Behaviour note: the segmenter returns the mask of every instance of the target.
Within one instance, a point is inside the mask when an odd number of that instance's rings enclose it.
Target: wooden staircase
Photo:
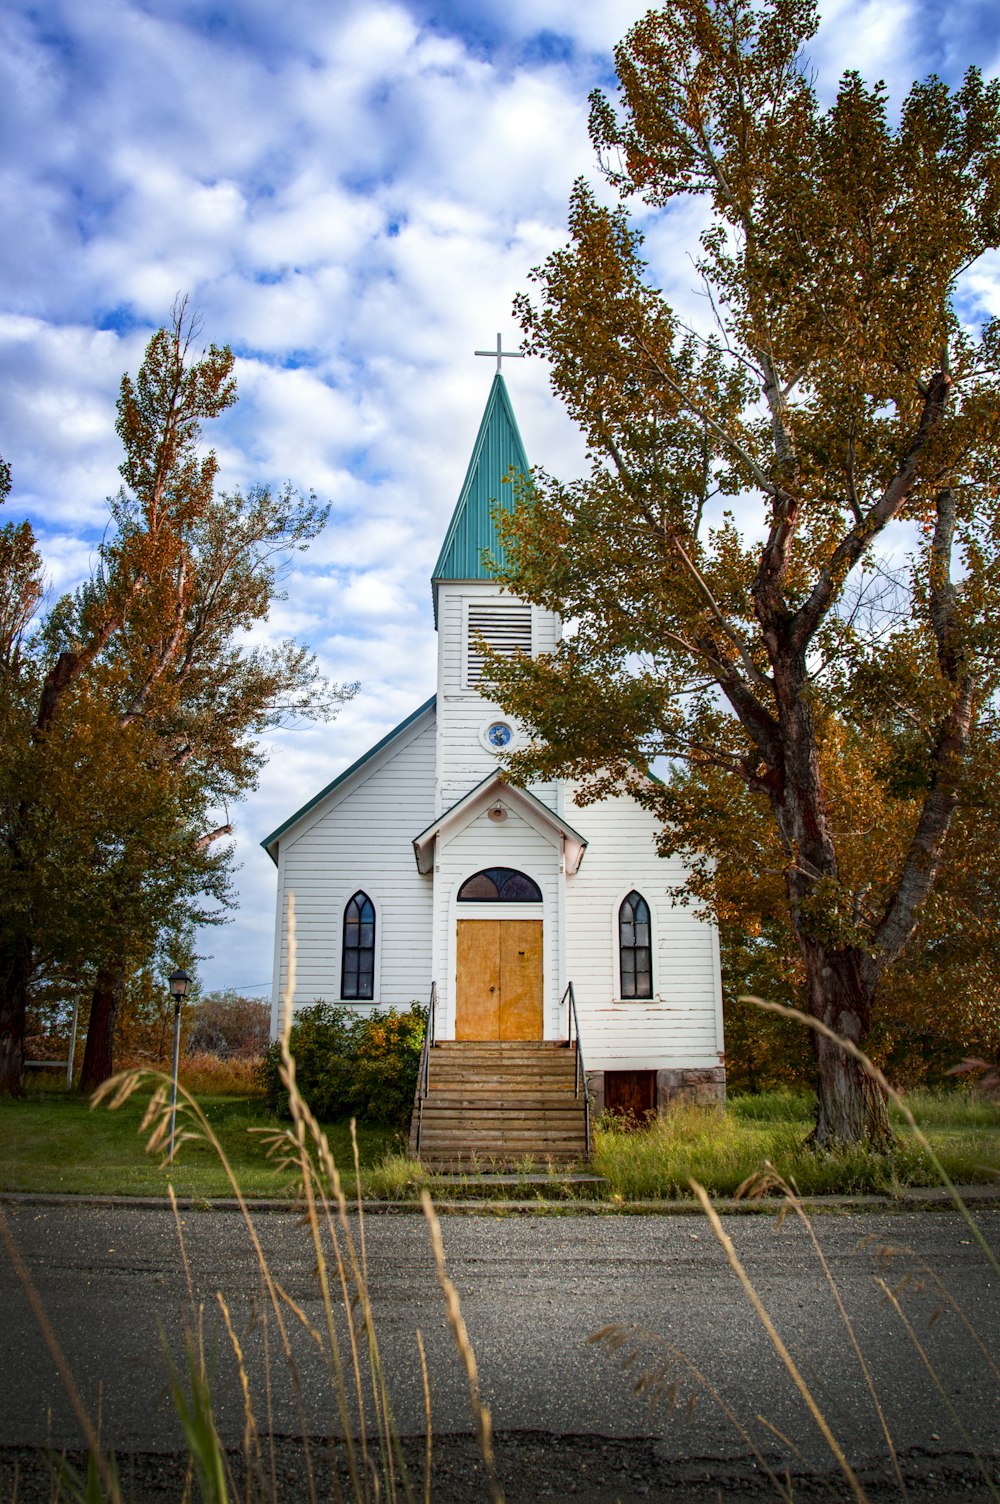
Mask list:
[[[557,1041],[475,1042],[442,1041],[428,1051],[427,1093],[415,1103],[409,1146],[427,1168],[437,1170],[500,1169],[530,1160],[539,1168],[585,1161],[588,1155],[586,1109],[582,1083],[577,1094],[577,1048]]]

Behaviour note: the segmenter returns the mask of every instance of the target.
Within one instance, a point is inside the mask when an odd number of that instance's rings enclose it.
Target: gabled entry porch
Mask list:
[[[587,843],[551,808],[528,791],[505,784],[498,770],[478,784],[413,841],[418,871],[434,877],[435,965],[443,986],[434,988],[410,1148],[434,1168],[480,1165],[493,1169],[530,1159],[540,1166],[572,1163],[588,1153],[586,1086],[579,1067],[579,1037],[568,1045],[560,1022],[560,929],[565,875],[579,867]]]

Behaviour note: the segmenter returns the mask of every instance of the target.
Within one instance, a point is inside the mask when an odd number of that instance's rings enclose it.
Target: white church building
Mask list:
[[[604,1108],[642,1113],[664,1107],[677,1094],[718,1101],[724,1094],[725,1072],[717,930],[668,895],[684,876],[681,861],[656,854],[656,820],[629,796],[577,807],[570,782],[556,781],[521,789],[502,782],[502,753],[516,748],[523,734],[515,721],[481,693],[482,646],[539,654],[556,648],[560,618],[499,589],[482,563],[485,550],[499,556],[491,509],[513,504],[506,474],[529,469],[504,378],[494,377],[466,475],[432,578],[437,644],[437,692],[262,841],[278,868],[272,1022],[276,1029],[287,973],[286,894],[294,894],[297,931],[294,1006],[322,999],[364,1008],[433,1003],[432,1046],[426,1053],[420,1091],[427,1116],[420,1152],[433,1160],[430,1117],[451,1123],[447,1160],[531,1154],[571,1159],[579,1146],[562,1132],[556,1090],[573,1087],[574,1109],[586,1094],[590,1116]],[[564,1079],[548,1078],[540,1062],[562,1066]]]

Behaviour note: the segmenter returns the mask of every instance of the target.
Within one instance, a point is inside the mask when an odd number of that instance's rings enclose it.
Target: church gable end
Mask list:
[[[432,579],[438,646],[436,696],[281,826],[264,844],[279,864],[275,1011],[287,976],[284,897],[294,893],[299,932],[296,1005],[341,998],[360,1008],[403,1006],[435,996],[435,1049],[429,1051],[411,1144],[431,1165],[474,1155],[571,1161],[587,1153],[585,1078],[593,1107],[629,1107],[634,1116],[693,1084],[709,1096],[725,1090],[717,932],[670,896],[685,877],[681,862],[657,856],[655,819],[628,795],[577,807],[570,782],[554,781],[520,790],[505,781],[505,757],[523,744],[524,728],[482,692],[486,653],[538,655],[556,650],[563,629],[557,614],[509,595],[494,579],[487,561],[504,562],[494,523],[495,508],[512,509],[517,495],[510,476],[530,477],[528,462],[503,378],[497,371]],[[516,1115],[496,1108],[498,1094],[520,1103]],[[570,1040],[570,983],[579,1027]],[[539,1104],[528,1101],[532,1082],[540,1088]]]

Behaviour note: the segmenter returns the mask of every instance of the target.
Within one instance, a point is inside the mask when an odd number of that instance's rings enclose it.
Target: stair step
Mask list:
[[[428,1093],[422,1102],[420,1118],[420,1157],[428,1168],[439,1169],[476,1165],[523,1164],[527,1159],[539,1163],[576,1164],[587,1157],[584,1099],[578,1092],[578,1060],[576,1051],[559,1041],[443,1041],[435,1045],[428,1057]],[[411,1139],[413,1144],[418,1121],[415,1115]]]
[[[451,1049],[444,1046],[436,1046],[429,1052],[432,1069],[435,1064],[448,1062],[461,1063],[474,1060],[507,1064],[515,1061],[548,1065],[558,1061],[575,1061],[577,1053],[559,1045],[550,1050],[527,1050],[502,1044],[473,1045]]]
[[[459,1104],[467,1101],[473,1108],[488,1105],[492,1102],[513,1105],[552,1105],[571,1109],[577,1106],[583,1110],[583,1095],[576,1096],[572,1089],[548,1084],[535,1088],[512,1088],[510,1083],[500,1082],[481,1087],[458,1084],[432,1088],[423,1102],[446,1105]]]
[[[486,1123],[480,1128],[461,1128],[443,1123],[425,1123],[420,1134],[421,1146],[447,1139],[452,1143],[507,1143],[510,1139],[529,1140],[541,1149],[553,1143],[583,1143],[583,1127],[577,1123],[497,1123]]]
[[[512,1139],[494,1140],[482,1143],[475,1143],[444,1141],[422,1144],[421,1159],[474,1159],[486,1161],[501,1157],[510,1157],[543,1161],[551,1157],[578,1160],[585,1160],[585,1147],[582,1141],[542,1145],[537,1140],[521,1141]]]
[[[493,1060],[481,1062],[442,1062],[432,1061],[428,1073],[428,1080],[459,1079],[470,1079],[484,1077],[536,1079],[573,1079],[577,1074],[573,1062],[561,1063],[503,1063]]]
[[[456,1092],[468,1092],[474,1094],[502,1093],[535,1094],[548,1092],[563,1096],[574,1096],[575,1084],[573,1076],[562,1078],[549,1076],[529,1079],[494,1075],[478,1077],[472,1080],[458,1074],[452,1077],[430,1076],[427,1090],[432,1094]]]
[[[536,1062],[500,1061],[494,1057],[478,1061],[431,1061],[428,1073],[429,1080],[467,1078],[485,1076],[506,1077],[521,1076],[527,1079],[572,1078],[576,1076],[575,1061]]]
[[[459,1068],[449,1067],[431,1068],[428,1074],[428,1082],[467,1082],[471,1084],[486,1080],[499,1080],[512,1083],[543,1083],[551,1081],[559,1085],[574,1082],[577,1073],[573,1070],[513,1066],[502,1068],[494,1064],[489,1064],[478,1067],[472,1065]]]
[[[533,1052],[524,1054],[508,1052],[498,1049],[455,1054],[434,1049],[430,1054],[429,1061],[431,1070],[448,1066],[452,1068],[465,1068],[473,1064],[486,1067],[507,1069],[514,1065],[540,1069],[573,1068],[577,1060],[576,1054],[560,1050],[549,1053]]]
[[[548,1143],[533,1139],[501,1139],[494,1137],[483,1141],[447,1140],[421,1141],[420,1160],[470,1158],[488,1161],[498,1157],[511,1156],[521,1159],[528,1158],[544,1161],[552,1156],[581,1161],[586,1160],[586,1147],[583,1139]]]
[[[482,1139],[516,1133],[531,1136],[543,1142],[548,1142],[560,1137],[583,1137],[583,1123],[560,1121],[548,1121],[533,1119],[506,1119],[499,1116],[471,1124],[457,1120],[443,1121],[425,1119],[421,1128],[422,1143],[434,1136],[447,1134],[453,1137]]]
[[[440,1122],[433,1119],[425,1119],[421,1130],[423,1142],[433,1136],[446,1134],[455,1137],[480,1138],[509,1135],[515,1133],[548,1140],[563,1137],[583,1137],[583,1123],[541,1122],[534,1120],[509,1119],[498,1117],[473,1124],[463,1124],[458,1121]]]
[[[582,1153],[556,1153],[541,1155],[515,1155],[502,1152],[487,1159],[479,1155],[430,1155],[422,1156],[426,1169],[446,1173],[480,1172],[487,1163],[490,1169],[501,1173],[504,1169],[519,1169],[527,1159],[537,1165],[569,1167],[578,1165],[583,1158]]]
[[[422,1116],[424,1122],[434,1118],[439,1120],[458,1121],[464,1120],[480,1122],[487,1119],[511,1117],[519,1119],[530,1118],[543,1122],[550,1121],[583,1121],[583,1104],[576,1105],[570,1097],[567,1104],[559,1105],[551,1103],[539,1104],[531,1100],[520,1103],[492,1099],[477,1103],[454,1101],[440,1102],[428,1097],[424,1102]]]
[[[479,1107],[465,1105],[458,1103],[440,1104],[429,1098],[424,1102],[422,1116],[424,1122],[434,1119],[454,1121],[481,1121],[489,1119],[503,1119],[509,1117],[517,1119],[531,1118],[540,1121],[583,1121],[583,1106],[568,1106],[536,1105],[529,1102],[521,1105],[486,1103]]]
[[[580,1115],[584,1104],[568,1092],[551,1092],[542,1094],[505,1092],[478,1095],[458,1092],[450,1093],[433,1093],[424,1100],[423,1108],[424,1116],[428,1113],[467,1112],[474,1114],[489,1112],[510,1112],[521,1113],[535,1111]]]
[[[564,1051],[571,1052],[573,1047],[567,1045],[565,1040],[518,1040],[436,1040],[432,1047],[434,1051],[459,1053],[474,1050],[513,1050],[525,1052],[543,1052]]]
[[[421,1134],[421,1147],[425,1148],[444,1143],[460,1146],[483,1147],[517,1144],[523,1145],[543,1153],[556,1146],[570,1146],[579,1144],[582,1153],[585,1142],[583,1132],[576,1130],[565,1130],[540,1132],[536,1127],[494,1126],[487,1131],[469,1132],[445,1128],[425,1127]]]
[[[509,1083],[496,1083],[481,1089],[460,1084],[432,1089],[424,1100],[424,1104],[459,1105],[467,1102],[474,1110],[494,1103],[513,1106],[550,1105],[570,1110],[578,1106],[582,1112],[584,1100],[582,1094],[576,1097],[571,1089],[548,1086],[532,1089],[512,1089]]]

